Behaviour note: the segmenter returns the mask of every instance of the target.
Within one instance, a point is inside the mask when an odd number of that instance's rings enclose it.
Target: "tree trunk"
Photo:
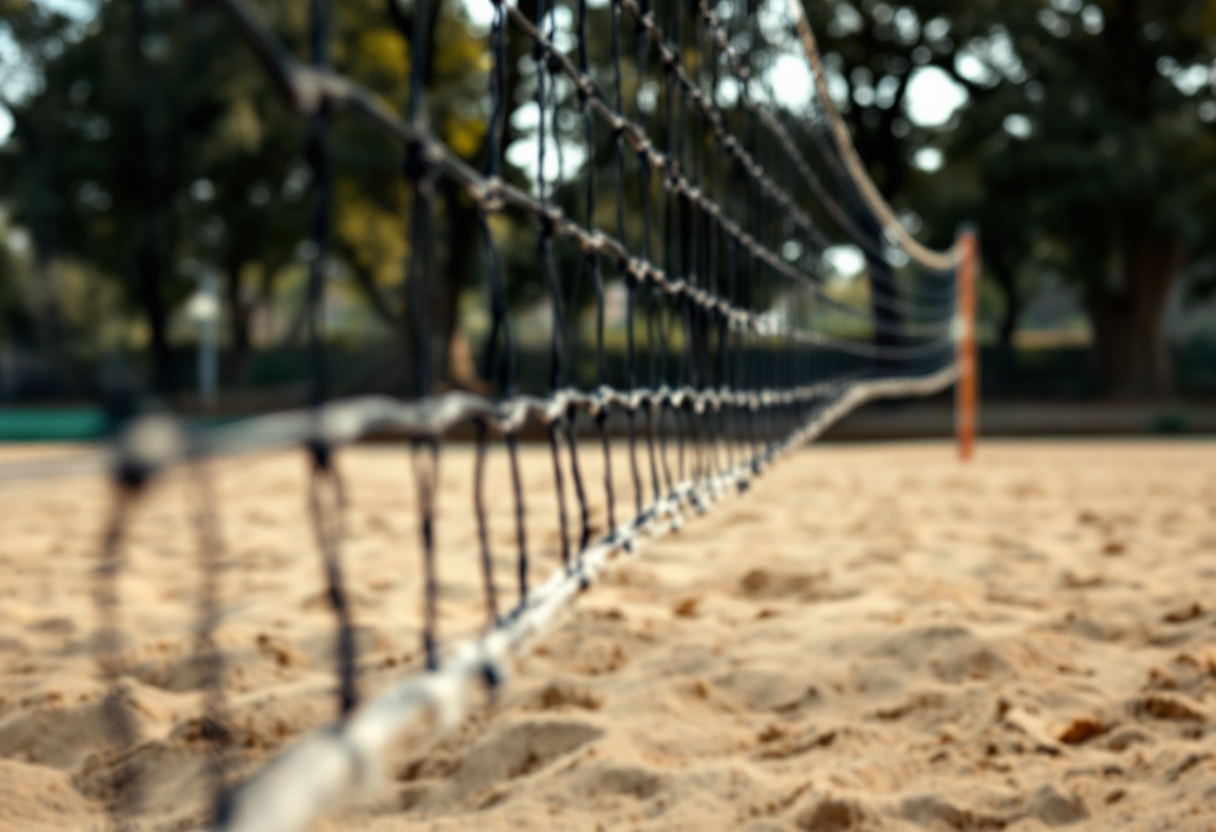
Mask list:
[[[68,378],[68,367],[64,355],[60,250],[58,228],[62,221],[58,204],[54,197],[54,168],[55,158],[32,125],[19,112],[14,114],[13,125],[14,132],[24,144],[29,161],[25,168],[29,191],[26,198],[30,229],[34,245],[39,291],[38,301],[40,346],[50,363],[49,381],[52,390],[59,395],[69,389],[74,381]]]
[[[143,158],[142,175],[143,218],[136,267],[139,294],[149,326],[154,376],[154,389],[162,396],[172,395],[175,387],[175,369],[168,339],[169,311],[161,284],[167,257],[164,188],[165,158],[152,111],[153,88],[143,48],[148,31],[146,0],[132,0],[132,56],[135,76],[142,88],[135,103],[138,149]]]
[[[459,301],[471,271],[474,259],[479,250],[480,221],[475,205],[451,179],[443,179],[440,185],[448,224],[448,259],[440,279],[434,287],[434,314],[438,379],[441,384],[466,389],[480,388],[475,367],[471,361],[467,342],[462,344],[463,334],[459,329]]]
[[[1143,222],[1130,224],[1122,260],[1122,284],[1116,291],[1107,286],[1096,287],[1090,292],[1088,303],[1095,334],[1095,345],[1107,392],[1116,398],[1133,399],[1164,398],[1173,394],[1173,377],[1165,330],[1165,312],[1171,288],[1184,263],[1184,245],[1179,238],[1153,229]]]
[[[69,387],[68,376],[63,343],[61,262],[57,256],[44,256],[40,250],[36,259],[39,281],[39,317],[41,346],[50,364],[49,380],[52,391],[61,396]]]
[[[252,315],[256,301],[245,297],[242,273],[245,263],[240,259],[235,259],[226,264],[227,278],[225,287],[229,318],[229,342],[228,382],[233,385],[242,383],[246,380],[252,345]]]
[[[1000,258],[991,258],[987,264],[995,278],[1004,297],[1005,305],[998,331],[998,342],[1000,349],[1010,356],[1014,351],[1014,338],[1022,308],[1022,299],[1018,289],[1015,268]]]

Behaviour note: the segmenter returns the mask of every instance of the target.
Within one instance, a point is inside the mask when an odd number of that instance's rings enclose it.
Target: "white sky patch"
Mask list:
[[[808,108],[811,102],[814,89],[814,80],[807,61],[799,56],[784,54],[778,57],[768,73],[769,83],[778,104],[795,112]]]
[[[478,28],[487,32],[493,23],[494,4],[489,0],[460,0],[460,5],[466,10],[468,19]],[[587,8],[602,8],[609,5],[610,0],[587,0]],[[565,7],[559,7],[558,15],[565,14],[572,17],[570,10]],[[56,0],[56,2],[72,2],[72,0]]]
[[[944,155],[940,149],[929,147],[925,147],[918,150],[913,157],[913,164],[920,170],[930,173],[934,173],[940,170],[944,163]]]
[[[488,30],[492,24],[494,15],[494,4],[488,0],[461,0],[461,4],[467,12],[469,20],[480,29]]]
[[[859,274],[865,267],[865,259],[860,249],[852,245],[838,245],[825,250],[823,256],[830,268],[842,277],[851,278]]]
[[[1003,127],[1008,134],[1018,139],[1025,139],[1029,138],[1033,131],[1033,123],[1025,114],[1012,114],[1007,116],[1003,123]]]
[[[32,64],[26,59],[8,27],[0,20],[0,101],[18,103],[38,91],[41,80]],[[69,38],[83,36],[84,25],[97,15],[97,0],[35,0],[37,5],[75,21],[76,25],[69,27]],[[13,124],[11,113],[0,103],[0,143],[6,142],[12,132]]]
[[[552,187],[556,184],[560,173],[564,173],[567,179],[572,178],[579,174],[587,158],[585,146],[580,143],[563,142],[560,162],[551,136],[547,137],[544,170],[546,182]],[[522,171],[533,184],[533,192],[536,193],[539,167],[538,140],[533,136],[516,141],[508,147],[505,154],[508,161]]]
[[[0,101],[18,102],[33,90],[27,66],[22,60],[20,49],[7,28],[0,26]],[[0,143],[6,141],[12,131],[13,123],[11,115],[3,103],[0,103]]]
[[[828,90],[830,96],[837,107],[842,107],[848,103],[849,99],[849,88],[847,80],[840,74],[829,69],[826,73]]]
[[[918,126],[933,127],[942,126],[968,101],[967,91],[938,67],[922,67],[915,71],[910,81],[905,105],[909,119]]]
[[[972,52],[964,49],[955,59],[955,68],[962,77],[972,82],[983,85],[989,85],[995,81],[995,73]]]
[[[36,0],[37,5],[77,21],[86,21],[92,19],[97,14],[97,3],[87,0]]]

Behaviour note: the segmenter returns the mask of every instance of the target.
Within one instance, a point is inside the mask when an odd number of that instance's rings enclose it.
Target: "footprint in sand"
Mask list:
[[[604,733],[602,729],[589,723],[569,720],[529,720],[508,727],[489,736],[474,746],[463,758],[453,778],[452,789],[456,799],[479,792],[497,784],[532,774],[546,767],[555,761],[599,739]]]

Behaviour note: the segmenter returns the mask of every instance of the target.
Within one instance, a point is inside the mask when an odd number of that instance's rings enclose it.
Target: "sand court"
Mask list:
[[[321,829],[829,829],[1216,829],[1216,602],[1216,443],[1197,442],[988,443],[976,465],[961,467],[947,443],[813,447],[785,458],[742,496],[731,496],[607,574],[542,643],[519,661],[509,685],[455,733],[438,740],[424,729],[402,738],[384,767],[383,788],[320,822]],[[93,571],[109,496],[104,484],[81,478],[5,488],[0,536],[0,829],[102,829],[112,766],[91,641]],[[305,502],[307,466],[301,453],[217,463],[212,471],[224,542],[223,621],[217,636],[225,659],[234,767],[249,772],[334,713],[332,620]],[[201,819],[206,745],[199,734],[200,678],[193,652],[198,575],[189,483],[174,475],[148,494],[133,517],[121,590],[125,656],[124,701],[141,737],[131,754],[145,829],[189,828]],[[380,691],[420,661],[421,577],[417,514],[408,448],[375,444],[340,455],[350,500],[343,551],[356,621],[363,691]],[[442,640],[478,633],[485,618],[471,491],[472,449],[444,449],[438,508]],[[525,447],[523,465],[531,572],[538,581],[560,564],[557,516],[548,449]],[[516,535],[509,472],[501,448],[492,452],[487,482],[496,582],[504,609],[515,599]],[[580,454],[595,529],[605,528],[602,455],[590,444]],[[612,460],[620,519],[633,513],[632,477],[624,445]],[[42,451],[23,447],[5,454],[22,460]],[[570,481],[567,511],[578,526]]]

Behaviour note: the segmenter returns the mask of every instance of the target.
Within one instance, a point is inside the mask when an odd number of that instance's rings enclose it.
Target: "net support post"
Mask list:
[[[956,360],[959,374],[956,386],[955,409],[955,432],[961,460],[967,462],[974,456],[978,421],[978,360],[976,338],[977,287],[979,270],[979,250],[977,234],[973,226],[960,229],[955,245],[956,267],[956,307],[955,332]]]

